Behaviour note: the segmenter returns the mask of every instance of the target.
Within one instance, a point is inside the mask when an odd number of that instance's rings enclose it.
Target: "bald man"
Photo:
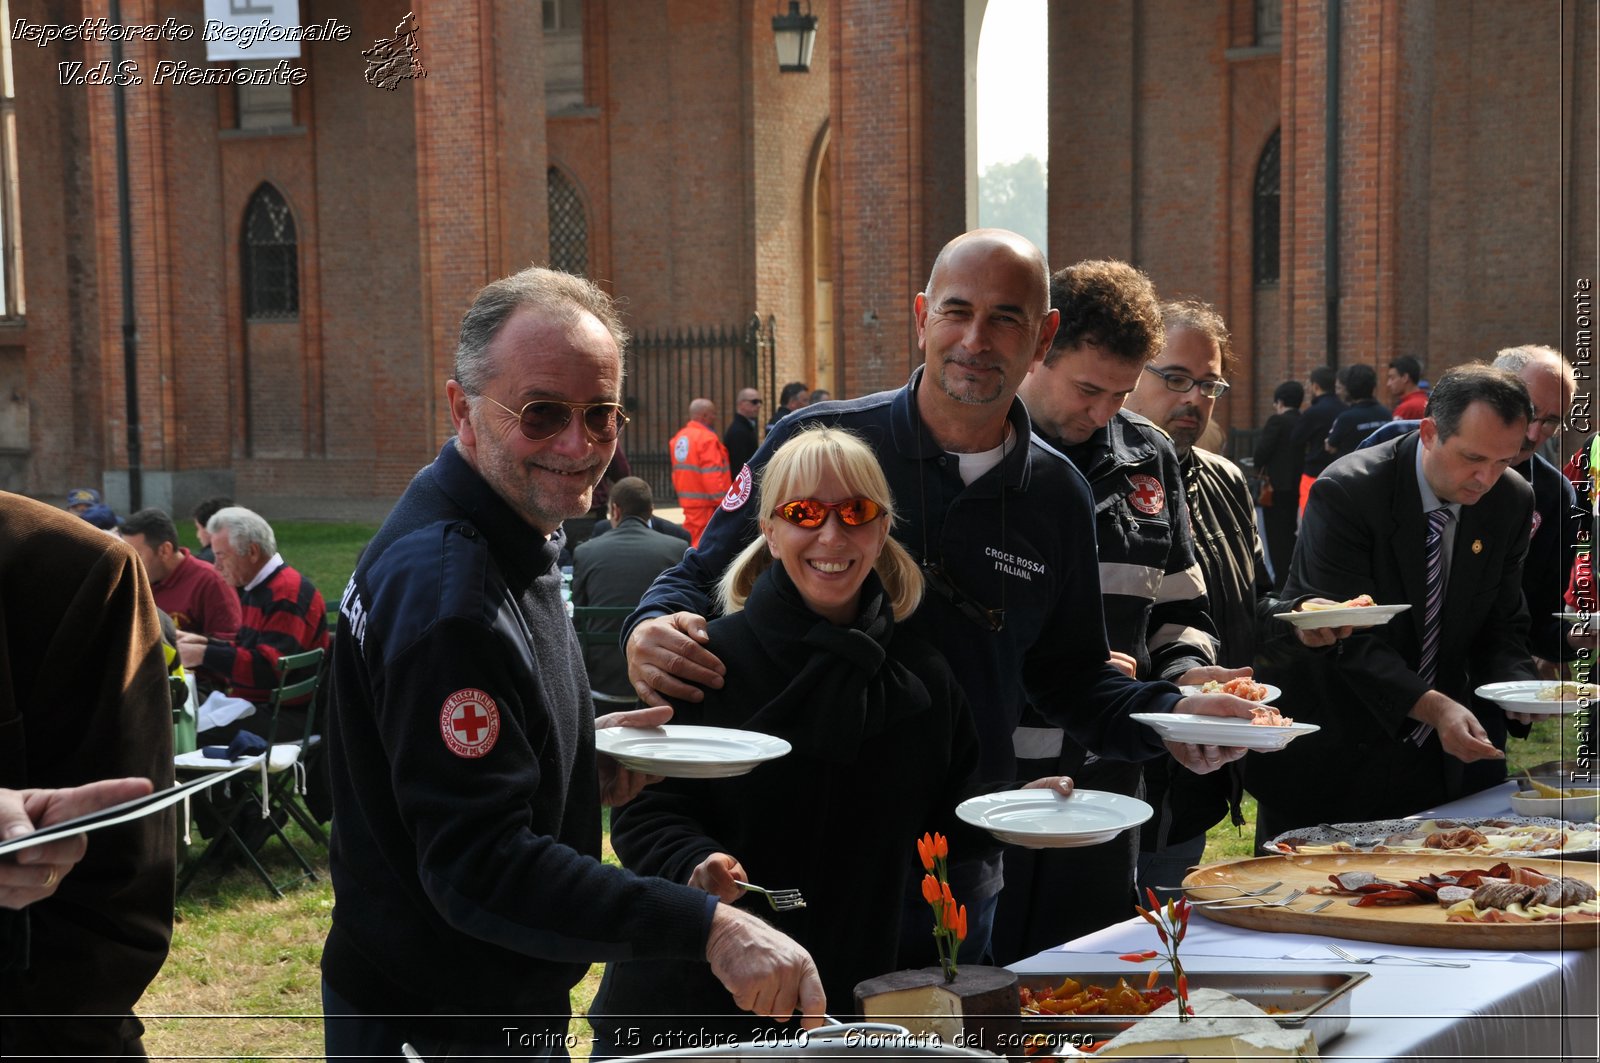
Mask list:
[[[688,422],[669,442],[672,482],[684,515],[684,527],[691,534],[691,546],[698,546],[701,534],[731,486],[729,453],[715,430],[717,411],[715,403],[706,398],[696,398],[690,403]]]

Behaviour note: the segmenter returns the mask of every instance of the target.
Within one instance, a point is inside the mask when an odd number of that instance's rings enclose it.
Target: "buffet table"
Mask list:
[[[1354,990],[1352,1019],[1346,1033],[1321,1050],[1324,1060],[1428,1059],[1595,1060],[1600,1054],[1596,1001],[1600,994],[1600,949],[1511,953],[1385,945],[1340,939],[1337,943],[1358,958],[1393,953],[1471,964],[1464,970],[1385,961],[1360,967],[1337,960],[1324,946],[1328,939],[1307,935],[1257,932],[1214,923],[1196,913],[1181,948],[1188,971],[1364,970],[1371,978]],[[1130,919],[1011,965],[1017,973],[1117,968],[1117,955],[1155,947],[1154,930],[1140,919]],[[1491,816],[1510,813],[1509,796],[1517,787],[1510,783],[1419,815]],[[1149,966],[1128,964],[1129,975],[1143,974]]]

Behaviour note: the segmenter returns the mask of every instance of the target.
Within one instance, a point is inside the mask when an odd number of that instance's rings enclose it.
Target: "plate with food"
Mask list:
[[[1561,715],[1579,708],[1587,708],[1600,699],[1600,687],[1593,683],[1549,680],[1514,680],[1486,684],[1476,688],[1475,694],[1495,703],[1505,710],[1531,715]]]
[[[1026,789],[986,794],[966,800],[956,807],[957,818],[992,833],[1000,841],[1028,848],[1066,848],[1092,845],[1111,840],[1123,831],[1148,821],[1154,814],[1152,807],[1142,800],[1115,793],[1090,790],[1074,790],[1068,797],[1049,789]]]
[[[1186,696],[1202,694],[1225,693],[1264,704],[1270,703],[1280,697],[1282,693],[1281,689],[1271,684],[1260,683],[1246,676],[1224,682],[1212,681],[1198,685],[1179,685],[1180,692]]]
[[[1295,855],[1328,855],[1370,853],[1500,856],[1595,859],[1600,853],[1600,826],[1594,823],[1576,824],[1552,817],[1501,816],[1484,818],[1444,818],[1386,820],[1316,825],[1282,833],[1263,845],[1268,852]]]
[[[1281,749],[1297,737],[1321,730],[1318,725],[1297,723],[1268,706],[1262,705],[1255,708],[1253,720],[1248,721],[1238,717],[1225,717],[1179,713],[1133,713],[1130,718],[1153,728],[1164,740],[1182,743],[1238,747],[1256,751],[1271,751]]]
[[[1444,854],[1341,853],[1319,855],[1271,856],[1208,866],[1189,873],[1182,885],[1194,900],[1237,899],[1239,891],[1271,888],[1264,900],[1302,890],[1302,898],[1286,906],[1211,904],[1196,906],[1206,918],[1231,925],[1272,932],[1299,933],[1401,945],[1502,950],[1587,949],[1600,945],[1600,866],[1570,861]],[[1336,902],[1313,913],[1305,909],[1329,900]]]
[[[674,778],[721,778],[746,774],[760,764],[787,754],[792,746],[785,740],[756,732],[726,728],[669,724],[664,726],[644,728],[617,727],[596,729],[595,735],[596,750],[634,771]]]
[[[1411,608],[1410,603],[1379,605],[1366,593],[1342,602],[1327,604],[1308,602],[1293,611],[1275,614],[1275,618],[1283,620],[1301,629],[1311,629],[1347,626],[1362,628],[1376,626]]]

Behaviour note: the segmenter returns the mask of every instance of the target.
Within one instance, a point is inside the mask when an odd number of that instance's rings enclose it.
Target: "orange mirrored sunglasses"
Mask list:
[[[883,512],[882,507],[870,498],[854,497],[835,502],[825,502],[815,499],[796,499],[780,505],[775,512],[778,517],[798,527],[810,529],[820,527],[826,520],[829,512],[836,512],[842,524],[851,527],[865,525],[877,519]]]

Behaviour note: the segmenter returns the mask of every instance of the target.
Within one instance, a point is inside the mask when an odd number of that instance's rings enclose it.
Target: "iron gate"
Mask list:
[[[737,393],[745,387],[755,387],[765,399],[761,417],[769,417],[776,403],[774,317],[769,315],[764,323],[755,313],[744,326],[642,331],[632,339],[625,357],[624,404],[631,420],[622,440],[632,474],[649,481],[658,506],[676,505],[676,496],[671,484],[668,445],[673,435],[687,422],[689,402],[704,396],[717,404],[719,437],[734,414]]]

